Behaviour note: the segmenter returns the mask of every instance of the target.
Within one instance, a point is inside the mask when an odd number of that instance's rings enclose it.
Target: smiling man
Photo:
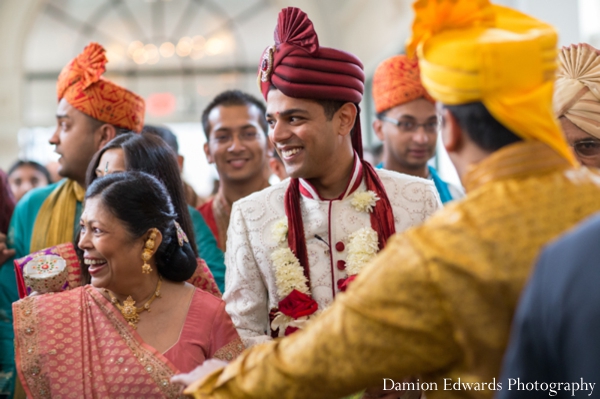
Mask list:
[[[554,106],[556,114],[560,121],[567,140],[579,161],[585,166],[600,168],[600,82],[597,77],[600,70],[600,55],[598,50],[588,44],[578,44],[565,47],[559,53],[560,66],[557,75],[554,96]]]
[[[276,44],[264,52],[259,72],[262,93],[267,102],[266,111],[270,137],[282,159],[289,179],[234,203],[228,234],[226,258],[226,290],[224,296],[228,311],[247,347],[269,340],[274,336],[288,335],[305,325],[310,318],[330,305],[339,291],[343,291],[356,276],[369,258],[382,248],[393,233],[421,223],[441,206],[433,184],[427,180],[383,170],[378,171],[363,161],[358,103],[362,100],[364,76],[361,62],[354,55],[335,49],[320,47],[311,20],[298,8],[286,8],[280,14],[275,36]],[[293,35],[294,29],[302,29],[311,44],[303,44]]]
[[[81,212],[85,181],[85,173],[94,153],[121,132],[141,132],[144,116],[144,100],[135,94],[101,77],[105,70],[106,58],[104,49],[98,43],[91,43],[61,71],[57,84],[58,107],[56,112],[57,128],[50,140],[59,156],[59,174],[66,179],[43,188],[35,189],[26,194],[17,205],[9,226],[8,245],[15,250],[17,258],[42,249],[74,240]],[[11,302],[16,301],[18,297],[13,265],[10,259],[0,268],[0,310],[5,311],[8,318],[0,318],[0,339],[10,341],[12,348]],[[14,354],[1,352],[0,359],[9,359],[13,368]]]
[[[377,117],[373,124],[374,132],[383,143],[383,161],[377,166],[390,170],[429,179],[433,181],[443,203],[464,197],[463,190],[442,180],[435,169],[427,163],[435,155],[438,131],[438,124],[434,101],[422,85],[417,58],[410,59],[405,55],[397,55],[383,61],[376,69],[373,79],[373,95]]]
[[[219,190],[214,197],[198,208],[217,240],[220,250],[226,251],[226,241],[232,205],[235,201],[268,187],[270,174],[269,166],[267,130],[264,104],[252,96],[237,90],[223,92],[215,97],[203,112],[201,120],[207,140],[203,148],[209,163],[215,164],[219,177]]]

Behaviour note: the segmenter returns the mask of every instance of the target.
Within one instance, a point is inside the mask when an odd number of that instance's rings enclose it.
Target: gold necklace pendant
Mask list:
[[[140,319],[139,314],[146,310],[146,311],[150,312],[150,306],[153,301],[157,298],[162,297],[160,292],[162,277],[160,276],[155,290],[152,296],[144,305],[139,308],[135,306],[135,300],[130,296],[124,301],[122,306],[118,301],[118,300],[108,289],[103,290],[108,294],[110,298],[112,303],[117,307],[128,323],[133,329],[137,329],[137,324]]]
[[[139,321],[139,315],[136,307],[135,306],[135,302],[130,295],[124,302],[122,306],[120,305],[117,306],[123,315],[130,325],[136,329],[136,325]]]

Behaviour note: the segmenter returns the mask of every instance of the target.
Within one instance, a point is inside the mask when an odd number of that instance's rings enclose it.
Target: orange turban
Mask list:
[[[434,99],[428,94],[421,81],[419,67],[417,58],[409,58],[405,55],[399,55],[384,60],[377,68],[374,74],[372,93],[375,104],[376,113],[380,113],[394,107],[417,99],[422,97],[433,103]]]
[[[124,88],[100,76],[105,72],[105,65],[107,61],[104,48],[97,43],[92,42],[80,54],[64,67],[59,76],[57,84],[57,91],[58,101],[64,98],[70,105],[89,116],[100,121],[137,132],[141,132],[144,120],[145,106],[143,98]]]

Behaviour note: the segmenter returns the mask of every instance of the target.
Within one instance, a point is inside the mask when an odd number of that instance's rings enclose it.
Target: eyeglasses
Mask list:
[[[437,118],[424,123],[417,123],[410,121],[397,120],[386,116],[381,116],[377,119],[391,123],[397,126],[402,132],[411,133],[418,131],[419,127],[423,127],[424,131],[427,133],[437,133],[438,126],[438,122]]]
[[[600,141],[593,139],[584,139],[586,140],[579,141],[571,145],[578,156],[585,158],[595,157],[600,155]]]

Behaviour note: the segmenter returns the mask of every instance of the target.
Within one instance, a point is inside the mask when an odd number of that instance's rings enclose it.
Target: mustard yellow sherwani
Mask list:
[[[252,348],[227,367],[190,387],[196,398],[337,398],[371,386],[383,386],[383,377],[401,381],[402,377],[420,375],[420,381],[437,382],[438,390],[427,391],[427,398],[491,398],[494,391],[444,391],[444,377],[465,382],[499,382],[499,370],[516,304],[536,256],[543,245],[600,209],[600,175],[585,168],[576,169],[545,144],[532,141],[514,144],[498,151],[470,170],[464,182],[469,195],[463,200],[450,205],[437,213],[422,225],[396,236],[344,294],[340,295],[331,307],[305,329],[287,338]]]

